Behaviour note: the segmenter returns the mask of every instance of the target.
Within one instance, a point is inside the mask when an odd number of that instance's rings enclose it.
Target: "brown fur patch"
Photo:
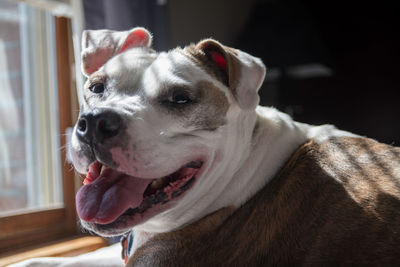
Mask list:
[[[211,83],[207,81],[203,81],[196,84],[197,90],[201,90],[201,98],[200,102],[192,112],[189,120],[187,120],[186,127],[193,126],[198,129],[211,130],[215,130],[220,126],[226,124],[226,114],[228,110],[229,106],[228,100],[226,96],[220,89],[216,87]]]
[[[299,148],[292,156],[277,176],[249,201],[233,212],[228,209],[223,209],[195,223],[177,231],[157,235],[135,251],[127,266],[347,266],[351,265],[382,266],[396,266],[400,264],[400,149],[364,138],[341,137],[332,139],[321,144],[310,141]]]
[[[201,68],[208,74],[224,84],[224,85],[229,86],[229,82],[227,73],[226,73],[217,67],[203,51],[199,49],[194,45],[189,45],[191,46],[188,46],[183,49],[179,49],[176,51],[180,52],[190,59],[198,66]]]
[[[229,47],[223,46],[225,51],[228,58],[228,64],[229,82],[229,86],[235,96],[237,95],[236,92],[238,90],[236,90],[241,78],[241,63],[239,59],[237,57],[237,51],[234,49]]]
[[[201,42],[196,45],[192,45],[188,46],[183,49],[177,50],[182,53],[193,61],[207,73],[227,86],[235,97],[237,96],[236,91],[241,76],[240,69],[241,64],[239,59],[237,57],[237,51],[234,49],[223,45],[213,40],[206,40]],[[227,63],[227,70],[223,70],[217,67],[207,54],[207,49],[218,51],[225,59]]]
[[[225,93],[208,81],[201,81],[190,87],[179,88],[189,94],[192,101],[190,103],[179,105],[172,105],[166,100],[177,89],[173,86],[166,88],[162,91],[159,94],[153,101],[153,105],[157,106],[162,109],[162,112],[165,112],[171,115],[178,120],[182,122],[183,126],[188,128],[193,127],[197,130],[214,130],[223,125],[226,124],[226,114],[229,108],[229,103]]]

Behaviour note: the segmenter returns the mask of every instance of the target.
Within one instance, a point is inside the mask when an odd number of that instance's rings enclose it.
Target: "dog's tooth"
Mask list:
[[[154,189],[158,189],[162,187],[163,185],[163,179],[156,179],[156,180],[152,182],[151,187]]]

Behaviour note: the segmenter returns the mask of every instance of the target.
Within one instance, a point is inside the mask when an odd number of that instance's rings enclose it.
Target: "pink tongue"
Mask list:
[[[94,181],[81,187],[76,196],[77,211],[80,218],[85,221],[103,224],[111,223],[130,207],[134,208],[139,206],[143,199],[143,193],[151,180],[147,180],[134,177],[119,173],[111,169],[107,169]]]

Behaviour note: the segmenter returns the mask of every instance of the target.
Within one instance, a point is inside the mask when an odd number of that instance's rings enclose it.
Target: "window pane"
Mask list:
[[[3,0],[0,3],[0,137],[0,216],[16,213],[26,210],[40,209],[62,205],[58,119],[54,31],[53,19],[51,15],[25,5]]]

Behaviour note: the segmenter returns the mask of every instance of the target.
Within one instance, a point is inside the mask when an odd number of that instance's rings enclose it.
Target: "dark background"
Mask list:
[[[292,115],[296,120],[313,124],[332,123],[339,128],[370,137],[386,143],[400,145],[399,102],[398,66],[400,61],[399,52],[400,45],[399,38],[400,31],[397,27],[399,10],[393,1],[362,1],[272,0],[188,0],[116,0],[112,1],[84,0],[86,20],[86,28],[93,29],[106,28],[118,30],[125,30],[137,26],[145,26],[154,33],[155,49],[164,50],[198,41],[207,37],[212,37],[226,44],[243,50],[262,59],[269,69],[266,80],[260,91],[261,104],[273,106]],[[316,71],[308,71],[308,75],[298,75],[298,71],[306,70],[309,65],[321,67]]]

